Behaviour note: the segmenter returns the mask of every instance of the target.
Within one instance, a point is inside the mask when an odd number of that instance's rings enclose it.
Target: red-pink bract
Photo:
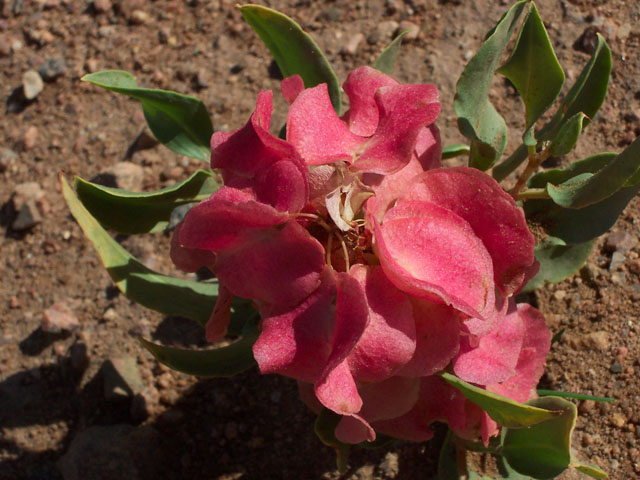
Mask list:
[[[375,440],[377,432],[417,442],[430,439],[432,422],[446,422],[459,437],[487,441],[499,428],[489,416],[436,374],[448,370],[467,382],[522,402],[534,396],[551,340],[542,315],[531,306],[515,305],[513,298],[539,269],[533,253],[534,242],[521,209],[489,175],[469,167],[442,167],[440,134],[433,123],[441,110],[435,85],[401,84],[391,76],[365,66],[350,73],[344,85],[351,108],[340,118],[333,109],[326,83],[305,89],[300,75],[284,79],[280,89],[289,106],[285,141],[271,134],[272,92],[260,91],[254,112],[245,126],[231,133],[216,132],[211,139],[211,166],[220,170],[226,186],[189,211],[172,240],[171,254],[176,265],[190,272],[207,265],[219,279],[220,294],[205,331],[208,341],[218,341],[227,331],[234,296],[252,300],[261,315],[260,334],[252,349],[261,373],[281,374],[298,380],[301,398],[316,413],[326,408],[342,416],[335,430],[336,439],[349,444]]]

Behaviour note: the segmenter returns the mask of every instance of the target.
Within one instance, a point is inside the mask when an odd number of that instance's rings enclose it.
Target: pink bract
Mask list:
[[[533,254],[534,242],[521,209],[489,175],[468,167],[442,167],[440,135],[434,123],[440,109],[435,85],[405,85],[375,69],[363,67],[351,72],[343,86],[351,107],[341,118],[333,110],[326,83],[306,89],[299,75],[283,80],[280,90],[289,105],[286,141],[271,134],[272,92],[260,91],[255,110],[245,126],[231,133],[216,132],[211,139],[211,166],[220,170],[226,186],[190,210],[172,238],[171,256],[177,266],[191,272],[206,265],[218,277],[220,293],[206,328],[207,339],[214,343],[226,334],[234,296],[251,300],[261,315],[260,334],[252,349],[260,371],[298,379],[301,398],[316,412],[326,408],[342,416],[334,433],[341,442],[352,443],[375,440],[377,432],[417,442],[431,438],[431,423],[444,421],[461,437],[487,440],[499,430],[491,418],[436,374],[448,370],[467,382],[522,402],[534,396],[551,340],[541,313],[528,305],[516,305],[513,297],[539,269]]]

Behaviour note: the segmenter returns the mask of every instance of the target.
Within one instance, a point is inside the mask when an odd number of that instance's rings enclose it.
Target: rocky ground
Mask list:
[[[199,162],[180,157],[156,144],[146,132],[138,103],[78,81],[83,74],[109,68],[131,71],[142,85],[193,94],[205,101],[217,130],[231,130],[245,123],[260,88],[278,89],[277,72],[268,53],[229,0],[0,0],[0,90],[6,109],[0,124],[0,279],[0,479],[225,479],[338,478],[332,453],[317,440],[312,430],[313,418],[298,399],[294,382],[250,371],[233,379],[200,380],[167,370],[138,345],[137,336],[185,346],[204,346],[203,330],[189,322],[147,311],[120,295],[62,201],[57,175],[89,177],[109,172],[124,189],[151,190],[177,182],[199,167]],[[601,466],[616,480],[640,476],[640,382],[636,379],[640,366],[640,246],[638,242],[640,200],[634,199],[610,234],[602,238],[585,267],[574,277],[528,297],[545,314],[552,332],[566,331],[553,347],[541,387],[617,398],[614,404],[579,402],[580,417],[573,441],[580,457]],[[316,38],[343,80],[352,67],[371,63],[399,27],[413,29],[395,70],[399,80],[436,83],[440,90],[444,109],[439,122],[445,144],[460,141],[452,109],[453,90],[462,68],[509,1],[391,0],[321,2],[273,0],[267,4],[288,13]],[[601,150],[619,151],[640,133],[640,5],[630,0],[538,0],[539,7],[568,78],[573,81],[587,59],[595,30],[604,33],[614,54],[614,69],[607,100],[570,160]],[[383,451],[354,451],[347,479],[433,478],[441,430],[433,442],[418,445],[398,443]],[[168,259],[168,235],[117,237],[125,247],[152,269],[177,275]],[[513,126],[522,127],[522,109],[513,88],[498,79],[491,98]],[[281,100],[274,124],[281,123],[285,111]]]

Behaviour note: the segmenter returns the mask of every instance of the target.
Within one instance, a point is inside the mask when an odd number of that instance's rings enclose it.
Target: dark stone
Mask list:
[[[51,82],[60,77],[63,76],[66,71],[67,67],[64,58],[60,57],[56,57],[47,60],[39,66],[38,72],[44,81]]]

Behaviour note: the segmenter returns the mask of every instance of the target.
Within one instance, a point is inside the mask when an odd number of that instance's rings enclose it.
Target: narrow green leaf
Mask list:
[[[206,199],[220,187],[208,171],[198,170],[187,179],[175,185],[157,191],[139,193],[98,185],[76,177],[74,183],[78,197],[85,207],[102,226],[120,233],[132,234],[161,231],[167,227],[172,212],[177,206]]]
[[[447,159],[457,157],[457,156],[468,155],[470,151],[470,146],[463,144],[454,144],[443,148],[442,153],[442,159]]]
[[[132,75],[127,72],[115,70],[107,70],[86,75],[81,80],[86,81],[111,91],[129,96],[141,102],[144,114],[150,129],[158,140],[176,153],[208,162],[210,157],[210,139],[213,132],[213,127],[205,106],[199,99],[174,92],[155,89],[140,88]]]
[[[171,277],[154,272],[143,265],[112,238],[89,213],[76,196],[66,180],[61,177],[62,193],[71,212],[87,237],[92,243],[109,274],[119,289],[128,297],[146,307],[171,316],[178,316],[194,320],[204,325],[209,318],[218,296],[218,284],[197,282]]]
[[[613,159],[599,171],[589,178],[584,177],[579,181],[569,181],[557,186],[549,185],[547,189],[555,203],[566,208],[579,209],[604,201],[626,186],[628,181],[640,170],[640,138],[638,138],[622,152]]]
[[[516,428],[520,428],[527,427],[552,418],[558,414],[558,412],[523,404],[472,385],[448,373],[442,373],[441,376],[445,381],[457,389],[469,400],[477,405],[486,412],[495,421],[499,424],[507,427]]]
[[[350,445],[339,441],[335,436],[335,430],[342,417],[338,414],[324,407],[317,417],[315,423],[314,430],[319,439],[326,445],[334,449],[336,454],[337,467],[340,473],[344,473],[347,469],[350,451]]]
[[[529,11],[518,36],[514,50],[509,59],[498,71],[512,82],[518,91],[524,103],[526,111],[526,129],[523,139],[525,145],[535,146],[534,129],[536,122],[545,111],[549,108],[560,92],[565,80],[565,75],[558,61],[541,18],[535,5],[532,2]]]
[[[239,7],[242,15],[247,22],[260,37],[271,52],[284,77],[298,74],[302,77],[305,87],[309,88],[322,83],[327,83],[330,97],[334,108],[339,115],[341,111],[341,92],[337,77],[328,61],[311,36],[305,32],[295,21],[283,14],[272,9],[257,5],[245,5]]]
[[[537,392],[539,396],[553,396],[560,397],[577,399],[582,400],[591,400],[597,402],[615,402],[616,399],[608,397],[600,397],[583,394],[573,393],[569,392],[565,392],[552,390],[538,389]]]
[[[410,30],[404,30],[397,35],[393,40],[382,52],[373,65],[374,68],[383,72],[392,76],[395,66],[400,50],[402,39]]]
[[[572,403],[557,397],[542,397],[527,402],[530,406],[563,412],[559,416],[531,426],[525,429],[507,429],[504,435],[502,453],[511,467],[521,474],[530,476],[536,479],[547,479],[554,478],[571,465],[571,435],[575,426],[577,414],[577,407]]]
[[[557,157],[565,155],[572,151],[580,137],[583,127],[584,120],[587,118],[581,111],[579,113],[570,118],[559,130],[558,133],[552,141],[550,148],[550,155]]]
[[[457,448],[454,440],[455,438],[453,433],[450,428],[440,449],[437,472],[437,480],[459,480],[457,464]]]
[[[580,244],[574,245],[567,245],[563,240],[551,237],[535,247],[535,256],[540,264],[540,269],[534,278],[529,281],[523,291],[529,292],[541,287],[546,283],[557,283],[569,277],[579,270],[587,260],[594,246],[595,240]]]
[[[551,345],[553,345],[561,339],[566,330],[566,328],[563,328],[557,332],[552,338],[551,341]],[[540,392],[539,395],[541,395]]]
[[[606,95],[611,68],[611,52],[603,37],[598,34],[598,43],[592,56],[562,102],[553,118],[538,133],[538,139],[543,140],[552,140],[565,123],[572,117],[581,112],[586,115],[583,125],[583,130],[589,123],[589,119],[595,118],[596,114],[603,102]],[[516,149],[507,159],[493,169],[493,175],[496,180],[501,181],[517,168],[527,157],[527,147],[523,144]]]
[[[574,459],[571,466],[577,470],[593,478],[598,479],[608,479],[608,474],[600,469],[596,466],[591,464],[581,463],[573,463]]]
[[[520,16],[527,7],[529,2],[522,0],[513,5],[498,23],[476,54],[468,63],[458,81],[454,103],[455,110],[458,117],[458,127],[462,134],[472,140],[470,160],[470,166],[485,170],[491,166],[504,152],[507,140],[507,129],[505,121],[488,100],[488,96],[494,74],[497,69],[503,53],[517,25]]]
[[[258,336],[258,330],[256,326],[253,330],[246,330],[243,338],[225,347],[203,350],[192,350],[158,345],[142,338],[139,339],[143,346],[148,349],[159,362],[173,369],[184,373],[201,377],[230,377],[249,369],[256,365],[252,351],[252,347]]]

